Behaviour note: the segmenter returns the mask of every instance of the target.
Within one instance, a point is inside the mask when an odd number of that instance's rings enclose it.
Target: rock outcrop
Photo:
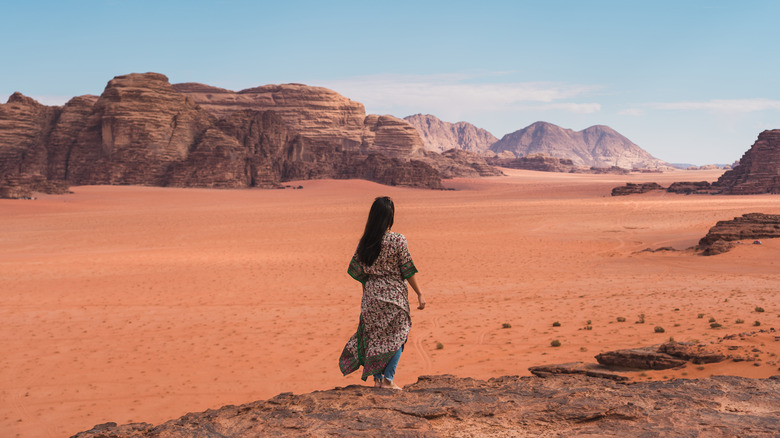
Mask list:
[[[152,73],[117,76],[108,83],[104,91],[95,103],[82,129],[69,149],[66,176],[72,184],[120,184],[165,185],[169,167],[187,158],[198,137],[217,120],[185,96],[175,91],[164,75]]]
[[[662,186],[654,182],[648,183],[626,183],[626,185],[613,188],[611,192],[611,196],[622,196],[634,194],[640,194],[645,193],[650,191],[654,191],[665,190]]]
[[[464,177],[475,177],[498,176],[505,175],[497,168],[487,163],[486,158],[475,153],[453,148],[440,154],[432,151],[425,151],[421,160],[428,163],[439,171],[443,178]]]
[[[571,159],[576,166],[597,167],[645,168],[649,169],[672,168],[669,164],[657,159],[626,138],[607,126],[597,125],[577,132],[544,122],[537,122],[527,127],[506,135],[491,146],[491,150],[497,153],[508,151],[518,157],[541,153],[553,157]]]
[[[71,184],[128,184],[170,186],[233,188],[246,187],[275,187],[288,180],[322,178],[363,178],[386,184],[441,188],[441,173],[434,168],[444,162],[448,176],[480,174],[485,161],[464,162],[441,156],[431,158],[425,151],[417,131],[405,121],[391,116],[366,115],[362,105],[327,89],[296,84],[272,85],[235,92],[198,84],[171,85],[162,73],[119,75],[109,82],[101,96],[82,96],[74,98],[63,107],[48,107],[16,92],[0,109],[0,191],[10,197],[26,197],[30,191],[48,187],[39,180],[52,181],[54,189]]]
[[[627,169],[614,166],[608,167],[591,167],[575,165],[571,159],[553,157],[540,153],[536,153],[517,158],[509,158],[505,157],[506,151],[499,156],[486,158],[486,163],[496,166],[519,169],[549,172],[578,173],[596,173],[627,174],[631,172]]]
[[[624,384],[605,379],[584,376],[526,377],[501,377],[485,381],[448,375],[420,377],[416,383],[399,392],[357,385],[298,395],[284,393],[267,400],[189,414],[156,426],[146,423],[102,424],[73,436],[77,438],[231,437],[304,436],[364,437],[384,435],[415,437],[459,436],[727,436],[775,436],[780,427],[780,399],[776,395],[780,389],[780,378],[760,379],[720,376],[704,379]]]
[[[698,243],[698,249],[702,251],[704,255],[715,255],[727,251],[733,247],[732,242],[743,240],[753,240],[780,237],[780,215],[776,215],[759,213],[749,213],[740,217],[736,217],[732,220],[718,221]]]
[[[6,104],[0,105],[0,184],[11,178],[32,178],[41,176],[46,177],[49,152],[47,148],[47,139],[54,128],[62,110],[56,107],[49,107],[41,104],[36,101],[17,92],[11,95]]]
[[[403,118],[418,131],[423,141],[426,150],[442,153],[451,149],[456,149],[479,154],[488,151],[491,145],[498,141],[496,137],[486,130],[479,128],[467,122],[462,122],[453,123],[445,122],[432,115],[416,114]]]
[[[667,190],[667,192],[671,193],[684,194],[688,195],[693,194],[715,194],[720,191],[710,183],[706,181],[701,181],[697,182],[673,182]]]
[[[739,165],[724,173],[714,184],[720,189],[720,193],[727,194],[758,194],[765,193],[780,194],[780,130],[766,130],[759,134],[758,139],[739,161]]]

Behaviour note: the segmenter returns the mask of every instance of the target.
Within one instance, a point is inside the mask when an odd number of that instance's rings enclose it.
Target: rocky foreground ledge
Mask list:
[[[400,392],[357,385],[298,395],[284,393],[268,400],[188,414],[157,426],[145,423],[135,423],[119,426],[114,423],[100,425],[74,436],[80,438],[148,437],[173,437],[360,436],[400,436],[417,437],[456,436],[569,436],[578,435],[615,436],[702,436],[715,437],[748,436],[754,437],[777,436],[780,426],[780,376],[765,379],[719,376],[697,380],[676,380],[626,384],[582,375],[559,375],[548,377],[501,377],[485,381],[448,375],[423,376]]]

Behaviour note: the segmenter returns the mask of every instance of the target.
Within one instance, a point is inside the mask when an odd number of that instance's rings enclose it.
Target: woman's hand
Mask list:
[[[422,294],[419,294],[418,297],[418,305],[417,309],[422,310],[425,308],[426,302]]]

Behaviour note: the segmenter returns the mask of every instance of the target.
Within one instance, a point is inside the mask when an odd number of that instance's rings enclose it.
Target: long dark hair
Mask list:
[[[394,218],[394,205],[392,199],[386,196],[376,198],[371,207],[366,224],[364,232],[359,242],[357,250],[358,260],[368,266],[371,266],[377,259],[381,250],[382,240],[385,233],[393,224]]]

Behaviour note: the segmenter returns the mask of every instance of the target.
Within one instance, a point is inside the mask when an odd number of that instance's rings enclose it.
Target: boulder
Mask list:
[[[685,365],[687,361],[659,351],[658,347],[646,347],[640,348],[624,349],[597,354],[596,359],[599,364],[614,367],[639,369],[644,370],[660,370],[673,368]]]

